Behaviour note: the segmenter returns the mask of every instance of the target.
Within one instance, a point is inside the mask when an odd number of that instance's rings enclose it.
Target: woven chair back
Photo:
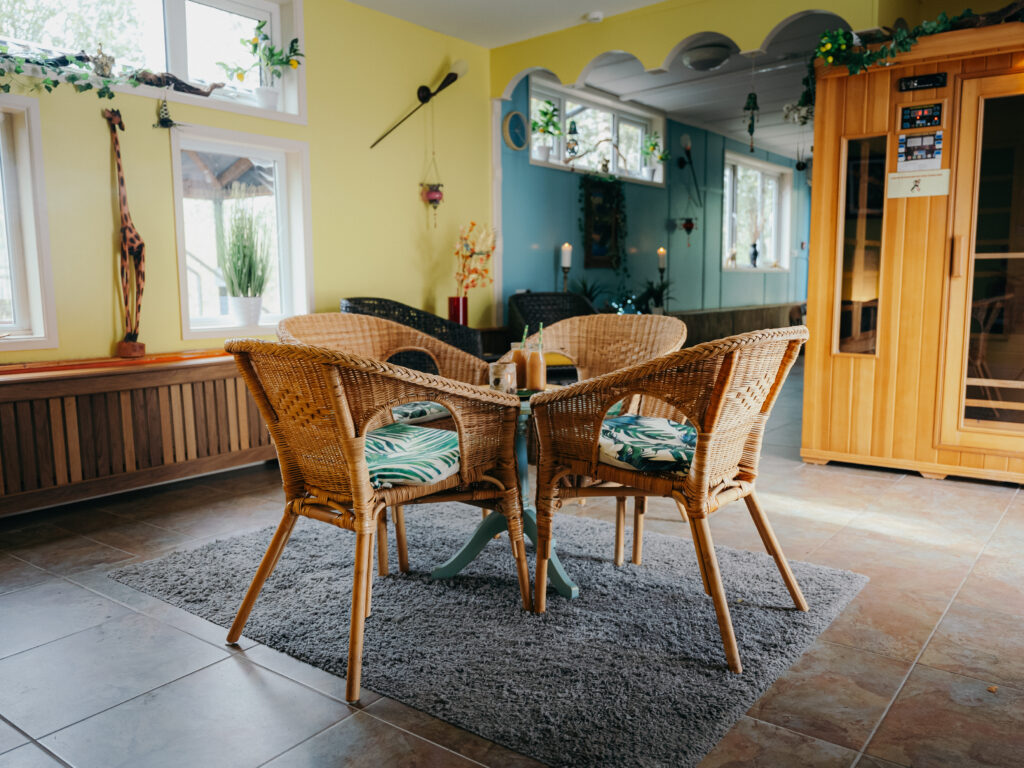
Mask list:
[[[373,316],[399,323],[430,335],[469,354],[479,357],[483,354],[481,335],[479,331],[394,300],[375,297],[353,297],[340,300],[340,312]]]

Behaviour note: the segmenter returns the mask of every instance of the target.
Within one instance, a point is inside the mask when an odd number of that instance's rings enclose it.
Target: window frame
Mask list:
[[[723,160],[722,248],[721,271],[731,273],[789,273],[792,268],[792,228],[793,169],[776,163],[746,156],[738,152],[725,150]],[[777,251],[776,266],[729,266],[729,257],[736,234],[735,211],[736,174],[733,170],[731,185],[726,184],[725,175],[729,168],[735,166],[744,166],[761,174],[761,187],[763,191],[765,175],[775,177],[778,181],[778,202],[775,213],[775,236]],[[726,222],[729,222],[729,239],[725,237]]]
[[[272,333],[280,319],[287,315],[307,313],[313,305],[310,169],[308,144],[304,142],[203,126],[189,126],[172,131],[171,144],[179,284],[179,305],[182,339],[222,338],[227,334],[267,335]],[[191,318],[185,231],[182,163],[181,158],[183,150],[194,149],[227,153],[253,152],[281,164],[277,171],[280,192],[277,196],[279,254],[286,249],[287,269],[280,269],[282,308],[282,315],[263,315],[258,326],[237,326],[224,317],[225,322],[211,322]]]
[[[545,162],[536,158],[533,151],[535,134],[530,129],[528,151],[530,165],[572,172],[596,172],[592,170],[562,162],[565,155],[567,123],[565,104],[569,101],[606,112],[611,114],[613,139],[618,145],[620,120],[641,127],[641,146],[648,135],[656,131],[662,137],[663,147],[667,139],[665,115],[654,110],[625,108],[618,102],[586,89],[567,88],[545,78],[530,76],[527,100],[527,119],[531,120],[533,99],[545,100],[550,99],[558,108],[563,128],[563,136],[553,137],[552,153],[556,159]],[[624,181],[661,187],[666,186],[666,169],[664,163],[658,165],[654,180],[620,171],[618,154],[612,151],[609,174]]]
[[[0,94],[0,111],[3,117],[0,139],[4,160],[15,169],[15,174],[4,173],[4,199],[8,200],[8,229],[15,303],[15,322],[0,326],[0,333],[9,334],[0,338],[0,353],[8,351],[57,348],[58,344],[57,317],[52,275],[40,114],[38,99],[8,94]]]

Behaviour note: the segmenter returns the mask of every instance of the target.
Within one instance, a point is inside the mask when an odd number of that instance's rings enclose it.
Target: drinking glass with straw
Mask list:
[[[527,389],[538,391],[544,390],[546,386],[546,365],[543,354],[543,323],[540,323],[536,342],[531,346],[527,359]]]
[[[528,325],[524,328],[521,342],[512,344],[512,361],[515,365],[517,381],[517,388],[526,388],[527,376],[526,340],[529,327]]]

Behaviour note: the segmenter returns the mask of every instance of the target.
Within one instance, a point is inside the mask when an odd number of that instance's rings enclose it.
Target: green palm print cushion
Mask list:
[[[461,466],[457,432],[399,423],[394,423],[369,432],[366,436],[365,455],[369,469],[371,484],[377,488],[387,488],[396,485],[425,485],[435,483],[456,474]]]
[[[686,475],[689,471],[697,440],[697,430],[691,425],[678,423],[667,419],[628,415],[605,419],[602,424],[599,442],[599,462],[622,468],[647,472],[662,472]]]
[[[409,403],[394,407],[392,411],[392,416],[395,422],[410,424],[424,423],[444,418],[450,415],[447,409],[441,404],[431,401],[423,401]]]

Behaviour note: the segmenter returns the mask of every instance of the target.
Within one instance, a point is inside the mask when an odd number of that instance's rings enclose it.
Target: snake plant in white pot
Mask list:
[[[228,200],[229,206],[226,237],[218,252],[219,266],[226,284],[228,308],[237,325],[244,327],[258,326],[263,296],[269,278],[271,262],[271,239],[265,215],[255,210],[254,199],[248,186],[237,183],[232,186]]]

